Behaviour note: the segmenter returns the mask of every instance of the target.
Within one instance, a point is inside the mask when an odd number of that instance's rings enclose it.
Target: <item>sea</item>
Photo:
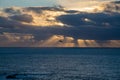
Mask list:
[[[120,48],[22,48],[16,47],[18,48],[11,47],[13,48],[9,48],[5,47],[7,48],[0,48],[0,80],[120,80]]]

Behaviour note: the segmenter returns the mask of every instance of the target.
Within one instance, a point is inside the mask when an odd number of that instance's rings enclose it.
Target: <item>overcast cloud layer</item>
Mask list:
[[[0,10],[0,46],[7,46],[11,47],[15,46],[22,47],[68,47],[120,47],[120,5],[118,0],[117,2],[113,2],[102,4],[101,4],[93,9],[89,12],[83,12],[75,10],[70,10],[62,8],[61,6],[57,7],[24,7],[26,8],[17,7],[5,8]]]

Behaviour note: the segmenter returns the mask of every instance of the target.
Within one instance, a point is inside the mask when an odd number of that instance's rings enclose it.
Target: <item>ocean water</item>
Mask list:
[[[120,49],[108,48],[109,49],[105,48],[0,48],[0,80],[120,80]]]

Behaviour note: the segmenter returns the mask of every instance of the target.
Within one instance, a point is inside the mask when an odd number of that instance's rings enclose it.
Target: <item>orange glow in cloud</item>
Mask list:
[[[72,37],[68,37],[61,35],[54,35],[47,39],[43,40],[39,40],[39,41],[34,39],[34,36],[30,34],[26,34],[12,33],[5,33],[2,35],[0,35],[0,42],[1,40],[0,46],[9,46],[10,44],[11,48],[13,45],[14,47],[17,46],[25,47],[23,46],[36,47],[119,47],[120,45],[120,40],[108,40],[104,42],[100,42],[95,40],[89,40],[77,39],[77,40]]]
[[[31,15],[33,19],[33,21],[28,23],[26,22],[20,22],[23,24],[28,25],[39,26],[37,27],[41,26],[45,27],[46,25],[47,27],[54,26],[61,26],[61,27],[65,25],[59,21],[56,20],[56,17],[62,15],[66,14],[64,11],[50,10],[45,9],[47,10],[41,10],[41,12],[37,13],[36,12],[31,10],[31,11],[24,8],[17,7],[16,7],[9,8],[15,12],[18,12],[19,10],[20,14],[13,14],[5,13],[3,8],[2,10],[1,8],[0,12],[0,16],[6,17],[16,15],[25,15],[23,14]]]
[[[33,18],[33,22],[29,23],[22,23],[25,24],[37,26],[44,26],[42,27],[46,26],[50,26],[48,27],[53,26],[64,26],[64,24],[56,20],[56,17],[61,15],[65,14],[65,13],[61,11],[62,12],[58,11],[53,11],[45,10],[47,11],[43,11],[43,12],[38,14],[38,13],[31,12],[27,14],[33,15],[32,16]]]

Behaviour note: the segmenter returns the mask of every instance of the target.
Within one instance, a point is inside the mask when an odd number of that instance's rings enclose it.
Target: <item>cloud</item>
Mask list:
[[[7,28],[12,28],[10,29],[14,28],[14,27],[19,25],[20,27],[21,25],[21,23],[16,21],[13,21],[6,17],[1,17],[0,15],[0,27]]]
[[[58,26],[63,26],[63,24],[56,20],[55,17],[60,15],[65,14],[63,10],[59,8],[49,7],[31,7],[23,8],[17,7],[13,7],[11,8],[6,8],[0,11],[1,17],[4,17],[9,19],[9,21],[11,21],[15,22],[13,21],[17,22],[16,21],[20,22],[25,25],[40,26],[44,26],[42,27],[47,26],[55,26],[53,25]]]
[[[0,35],[0,41],[1,41],[0,45],[1,47],[5,46],[3,47],[9,47],[7,46],[12,47],[29,47],[27,46],[32,47],[118,47],[120,46],[119,41],[120,43],[120,40],[109,40],[105,41],[97,40],[89,40],[79,39],[75,40],[74,38],[70,37],[66,37],[63,35],[54,35],[45,40],[42,40],[36,41],[33,35],[31,34],[14,33],[13,33],[5,33],[2,35]]]
[[[3,33],[4,37],[5,39],[6,37],[6,40],[13,42],[20,41],[22,42],[27,41],[31,41],[29,40],[33,41],[34,40],[34,36],[32,34],[28,34],[16,33]]]
[[[58,0],[58,4],[66,8],[67,9],[76,10],[90,12],[95,12],[110,11],[115,11],[115,12],[119,10],[120,11],[119,9],[120,5],[120,3],[119,5],[120,1],[118,0],[119,1],[115,0],[117,1],[113,0],[63,0],[65,1]]]
[[[113,1],[115,2],[111,2],[105,5],[105,11],[106,11],[119,12],[120,12],[120,1]]]
[[[1,43],[0,41],[0,47],[4,47],[2,46],[7,47],[26,47],[29,46],[30,48],[34,41],[34,36],[31,34],[15,33],[8,33],[4,32],[4,33],[0,35],[0,39]]]
[[[86,11],[94,9],[94,7],[98,6],[104,3],[104,4],[112,0],[104,0],[106,1],[100,0],[63,0],[65,1],[58,0],[58,4],[62,5],[63,6],[68,9],[72,9],[76,10],[74,9],[82,11]]]
[[[38,44],[35,46],[40,47],[75,47],[74,38],[70,37],[66,37],[62,35],[54,35],[52,36],[46,40],[42,41],[39,42],[39,46]]]
[[[33,17],[30,15],[25,14],[21,15],[15,15],[10,17],[11,19],[22,22],[26,22],[29,23],[33,21]]]
[[[120,43],[119,45],[120,39],[120,22],[119,24],[120,18],[120,14],[119,12],[111,11],[112,12],[104,10],[103,12],[95,12],[93,13],[83,12],[75,10],[68,10],[64,9],[61,7],[53,8],[55,7],[28,7],[24,8],[16,7],[11,7],[13,8],[9,8],[1,9],[0,12],[0,46],[19,46],[23,47],[27,46],[36,47],[120,47]]]
[[[120,18],[119,19],[120,15],[119,13],[113,13],[109,14],[105,13],[80,13],[81,14],[77,14],[63,15],[58,17],[58,21],[59,20],[65,24],[72,26],[74,27],[68,28],[69,29],[63,32],[66,34],[66,31],[69,31],[69,35],[68,33],[67,36],[74,36],[74,38],[90,39],[97,39],[95,40],[99,39],[101,40],[116,39],[120,39],[119,37],[120,35],[119,29],[120,29],[119,27],[120,23],[119,24]]]

